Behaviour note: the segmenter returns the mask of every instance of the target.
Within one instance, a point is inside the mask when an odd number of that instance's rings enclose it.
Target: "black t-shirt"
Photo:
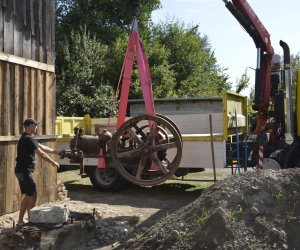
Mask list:
[[[25,172],[23,171],[29,172],[33,172],[35,166],[36,160],[34,151],[38,148],[38,143],[33,137],[28,134],[24,132],[20,138],[18,142],[17,149],[17,156],[16,160],[17,162],[16,167],[16,171],[19,172]]]

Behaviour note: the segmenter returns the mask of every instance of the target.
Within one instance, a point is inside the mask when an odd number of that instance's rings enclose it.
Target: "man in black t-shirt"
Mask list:
[[[37,142],[32,136],[36,132],[37,128],[38,122],[31,118],[27,118],[23,123],[25,132],[21,136],[18,142],[17,149],[17,154],[15,172],[17,178],[20,186],[22,197],[21,205],[20,210],[19,217],[17,225],[21,225],[25,222],[23,220],[26,210],[29,218],[29,210],[35,206],[36,200],[37,195],[36,186],[33,175],[36,161],[35,154],[37,154],[43,159],[47,161],[53,165],[53,167],[59,168],[59,164],[50,157],[47,153],[59,154],[60,152],[50,148]]]

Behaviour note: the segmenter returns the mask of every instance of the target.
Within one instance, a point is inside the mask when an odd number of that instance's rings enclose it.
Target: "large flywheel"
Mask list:
[[[173,122],[170,122],[170,120],[158,115],[139,115],[128,120],[123,124],[113,136],[111,143],[111,156],[118,172],[126,179],[130,182],[142,186],[151,186],[159,184],[170,178],[175,172],[179,166],[182,155],[182,140],[178,129]]]

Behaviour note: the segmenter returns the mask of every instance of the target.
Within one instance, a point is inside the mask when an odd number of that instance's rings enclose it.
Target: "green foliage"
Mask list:
[[[236,89],[236,91],[235,92],[239,94],[242,90],[244,90],[249,86],[250,82],[250,76],[247,75],[247,68],[243,74],[242,74],[241,78],[237,80]]]
[[[112,1],[108,0],[56,0],[57,11],[56,12],[57,19],[56,24],[58,40],[67,35],[66,31],[70,31],[70,28],[78,31],[80,27],[86,26],[91,33],[96,36],[99,41],[106,44],[112,44],[123,32],[128,33],[132,22],[133,16],[132,12],[133,8],[132,0],[116,0]],[[139,0],[139,11],[138,18],[142,29],[145,25],[150,18],[152,11],[160,7],[160,0]]]
[[[234,210],[230,212],[230,217],[233,219],[237,218],[239,216],[243,213],[243,207],[242,209],[241,205],[238,205]]]
[[[287,199],[285,195],[281,189],[275,196],[276,200],[280,201],[281,200],[286,200]]]
[[[132,20],[132,0],[118,0],[114,1],[102,0],[56,0],[57,5],[56,26],[56,56],[57,96],[57,115],[72,115],[81,116],[88,113],[92,116],[107,116],[111,108],[115,111],[117,107],[113,106],[112,101],[119,79],[128,42],[129,32]],[[182,22],[173,20],[155,25],[149,21],[152,11],[160,7],[160,0],[140,0],[140,9],[138,17],[140,34],[147,52],[153,85],[154,98],[215,96],[220,95],[223,90],[227,90],[231,87],[225,69],[219,67],[211,47],[206,36],[201,36],[198,25],[188,27]],[[129,99],[142,98],[142,93],[136,63],[133,70]]]
[[[173,91],[172,95],[179,97],[215,96],[220,94],[223,90],[230,89],[230,84],[228,81],[228,77],[225,73],[226,69],[221,68],[216,64],[216,59],[206,36],[201,36],[198,30],[200,28],[197,26],[186,27],[185,23],[177,20],[165,21],[167,22],[150,26],[150,45],[157,44],[157,43],[166,51],[163,55],[165,56],[165,63],[169,67],[165,68],[168,72],[171,70],[173,74],[171,75],[175,78],[172,87]],[[158,82],[156,84],[162,84],[164,83]]]
[[[58,48],[61,54],[61,61],[57,62],[57,77],[57,113],[60,115],[73,115],[82,116],[86,114],[90,114],[100,116],[105,116],[110,112],[112,103],[113,88],[100,80],[105,67],[104,59],[107,52],[107,46],[102,45],[94,38],[96,37],[91,38],[89,32],[82,28],[80,32],[71,31],[70,40],[66,40],[61,43]]]
[[[197,222],[195,222],[198,227],[202,228],[204,225],[206,220],[208,219],[209,215],[208,211],[203,206],[201,210],[201,215],[199,216],[197,216],[196,221]]]
[[[297,73],[299,69],[300,71],[300,57],[299,53],[295,55],[291,55],[291,68],[292,80],[293,96],[293,100],[294,104],[296,102],[296,98],[297,84],[298,77]]]

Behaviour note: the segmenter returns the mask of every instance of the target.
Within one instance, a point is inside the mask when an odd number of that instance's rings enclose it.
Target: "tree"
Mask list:
[[[113,88],[101,80],[101,76],[105,68],[104,58],[107,52],[107,46],[100,44],[93,36],[92,38],[85,28],[78,31],[80,32],[71,31],[70,36],[70,40],[64,40],[58,48],[61,60],[57,64],[57,111],[58,115],[73,115],[82,116],[86,114],[90,114],[100,116],[105,116],[110,112],[112,103]]]
[[[300,69],[300,56],[298,52],[296,55],[292,54],[291,57],[291,64],[292,80],[292,84],[294,88],[297,86],[297,73]]]
[[[249,88],[250,82],[250,76],[247,75],[247,68],[243,74],[242,74],[241,78],[237,80],[236,88],[235,92],[239,94],[242,90],[245,90],[248,86]]]
[[[230,89],[231,85],[226,74],[226,70],[219,67],[216,59],[206,36],[201,36],[198,25],[187,27],[184,22],[176,20],[167,21],[156,25],[151,25],[149,28],[149,36],[147,42],[147,48],[151,49],[159,46],[164,49],[164,53],[165,59],[164,63],[167,69],[173,73],[174,81],[172,87],[174,96],[181,97],[215,96],[220,94],[223,90]],[[162,86],[164,82],[159,81],[155,83]],[[150,57],[150,62],[152,62],[151,55]]]
[[[57,96],[57,108],[58,114],[80,116],[88,113],[94,116],[107,116],[111,105],[110,101],[114,95],[118,82],[128,42],[129,30],[132,19],[131,8],[131,0],[118,0],[114,1],[100,0],[57,0],[57,4],[56,69],[58,91]],[[198,25],[187,27],[183,22],[171,20],[155,25],[149,21],[151,11],[159,7],[160,0],[140,0],[141,4],[139,19],[140,34],[145,46],[148,55],[153,85],[153,90],[155,98],[214,96],[219,95],[224,90],[230,89],[231,85],[228,80],[226,69],[220,68],[206,36],[201,36]],[[141,98],[142,94],[136,64],[133,71],[130,93],[130,98]]]
[[[87,27],[91,34],[95,35],[99,41],[107,45],[113,43],[121,34],[129,32],[133,18],[133,0],[116,0],[112,1],[108,0],[56,0],[57,11],[56,12],[56,24],[58,41],[67,34],[71,26],[73,30],[77,30],[81,27]],[[142,27],[145,27],[151,15],[152,11],[160,7],[160,0],[139,0],[139,10],[138,19]]]

